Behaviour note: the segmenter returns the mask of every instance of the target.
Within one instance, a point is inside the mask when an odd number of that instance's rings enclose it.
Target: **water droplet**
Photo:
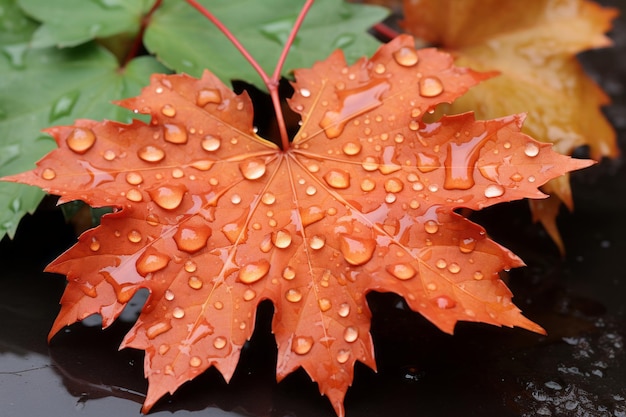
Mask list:
[[[206,88],[208,89],[202,89],[198,91],[196,99],[196,103],[198,107],[203,107],[210,103],[217,104],[222,103],[222,97],[220,91],[216,89]]]
[[[351,142],[347,142],[343,145],[342,150],[345,154],[349,156],[353,156],[359,154],[362,148],[361,144],[359,143]]]
[[[142,240],[142,236],[140,232],[136,230],[132,230],[128,232],[127,237],[128,240],[133,243],[138,243]]]
[[[434,301],[437,307],[441,309],[450,309],[455,307],[456,306],[456,302],[447,296],[443,295],[442,296],[436,297]]]
[[[511,180],[517,182],[522,181],[524,177],[519,173],[515,173],[510,176],[510,178]]]
[[[420,89],[419,92],[421,96],[429,98],[431,97],[435,97],[443,93],[444,88],[442,83],[440,79],[434,76],[428,76],[420,79],[419,84]]]
[[[83,154],[87,152],[95,143],[96,138],[94,133],[91,129],[79,128],[74,128],[65,140],[69,148],[74,152],[79,154]]]
[[[190,366],[195,368],[200,367],[202,363],[202,359],[197,356],[194,356],[190,358],[189,363]]]
[[[389,204],[390,204],[396,201],[397,197],[396,198],[395,194],[390,193],[385,196],[385,202]]]
[[[227,339],[223,337],[219,336],[214,339],[213,346],[217,349],[222,349],[226,346],[227,342]]]
[[[105,160],[110,161],[114,160],[116,157],[116,153],[112,150],[108,150],[104,152],[103,157]]]
[[[323,177],[327,184],[332,187],[338,189],[347,189],[350,185],[350,176],[348,172],[342,170],[336,169],[332,169],[326,173]]]
[[[366,263],[372,258],[376,245],[375,239],[357,237],[346,234],[340,234],[340,249],[346,261],[353,266],[358,266]]]
[[[384,187],[387,192],[392,193],[397,193],[401,191],[402,191],[404,185],[402,181],[398,178],[393,177],[395,178],[391,178],[386,181]]]
[[[179,307],[175,307],[172,312],[172,316],[177,319],[181,319],[185,316],[185,312],[183,308]]]
[[[461,268],[459,264],[452,262],[448,267],[448,271],[451,273],[455,274],[460,272]]]
[[[262,160],[254,159],[252,160],[246,160],[239,163],[239,169],[242,174],[246,179],[251,180],[255,180],[261,178],[265,174],[266,170],[266,164]]]
[[[159,220],[157,216],[153,214],[148,214],[146,218],[146,221],[149,225],[154,226],[158,225],[159,224]]]
[[[475,239],[471,238],[466,238],[461,240],[459,244],[459,248],[462,253],[470,253],[475,249],[476,245],[476,243]]]
[[[149,190],[148,193],[154,202],[160,207],[167,210],[174,210],[180,206],[187,189],[184,185],[180,184],[174,185],[165,185],[152,190]]]
[[[483,273],[480,271],[476,271],[473,275],[473,279],[474,279],[478,281],[483,279],[484,277]]]
[[[312,185],[311,185],[307,187],[305,191],[308,196],[312,196],[316,194],[317,192],[317,188]]]
[[[525,146],[524,152],[526,156],[531,157],[536,157],[539,153],[540,149],[538,145],[533,142],[528,142]]]
[[[442,260],[441,258],[437,260],[435,264],[437,268],[442,269],[446,268],[447,264],[447,263],[443,258]]]
[[[214,301],[214,308],[217,310],[222,310],[224,308],[224,304],[220,301],[216,301],[215,303]]]
[[[282,277],[287,280],[292,280],[294,279],[296,275],[296,271],[291,267],[288,266],[283,270]]]
[[[167,255],[157,251],[153,249],[148,249],[139,257],[136,263],[136,267],[137,271],[140,275],[144,277],[151,273],[159,271],[167,267],[169,263],[171,258]]]
[[[41,177],[46,180],[53,180],[55,177],[56,179],[56,172],[51,168],[45,168],[42,172]]]
[[[309,241],[309,245],[312,249],[317,250],[322,249],[325,245],[325,238],[324,236],[314,235]]]
[[[385,73],[386,69],[385,65],[381,63],[379,63],[374,66],[374,71],[375,73],[380,75]]]
[[[194,253],[206,247],[208,241],[212,234],[212,230],[202,218],[198,216],[192,217],[179,227],[173,237],[179,250],[189,253]]]
[[[412,47],[405,46],[397,50],[392,54],[395,61],[400,65],[406,67],[410,67],[416,65],[418,62],[419,58],[416,50]]]
[[[325,131],[326,136],[330,139],[334,139],[341,135],[348,121],[353,118],[382,104],[380,98],[390,87],[389,83],[382,79],[374,79],[369,83],[360,87],[348,90],[342,90],[337,92],[339,103],[337,111],[328,111],[324,114],[323,119],[319,122],[319,126]]]
[[[170,350],[170,346],[167,344],[161,344],[159,347],[158,351],[161,356],[165,355]]]
[[[345,341],[349,343],[351,343],[355,342],[358,338],[359,333],[358,328],[357,328],[353,326],[349,326],[345,328],[343,336]]]
[[[169,117],[174,117],[176,114],[176,110],[173,106],[169,104],[165,104],[161,109],[161,113],[166,116]]]
[[[248,288],[244,291],[243,298],[245,301],[249,301],[253,300],[256,296],[256,292],[253,290],[249,288]]]
[[[292,344],[291,348],[293,352],[299,355],[303,355],[307,354],[311,350],[314,343],[313,338],[309,336],[299,336],[294,338]]]
[[[398,279],[403,280],[407,280],[413,278],[417,272],[414,267],[409,264],[401,263],[400,264],[390,265],[387,266],[386,269],[389,273]]]
[[[80,94],[79,91],[71,91],[61,96],[54,104],[49,115],[49,122],[52,123],[59,119],[69,115],[72,112],[73,108],[77,102]]]
[[[490,198],[494,198],[499,197],[503,195],[505,191],[504,187],[498,184],[490,184],[485,188],[484,193],[485,197]]]
[[[313,205],[307,208],[300,209],[300,216],[303,228],[312,224],[321,220],[325,217],[325,211],[318,206]]]
[[[176,144],[183,144],[187,143],[188,135],[185,129],[175,124],[165,124],[164,127],[165,131],[164,132],[164,140],[171,143]]]
[[[146,162],[154,163],[162,161],[165,157],[165,152],[161,148],[151,145],[147,145],[138,150],[137,154],[139,158]]]
[[[292,241],[291,234],[286,229],[282,229],[272,233],[272,243],[277,247],[283,249],[289,247]]]
[[[337,353],[337,354],[336,358],[338,363],[343,364],[347,362],[350,357],[350,351],[345,349],[340,349]]]
[[[300,290],[293,288],[288,290],[287,290],[285,294],[285,298],[290,302],[295,303],[300,302],[303,296]]]
[[[240,195],[236,194],[233,194],[231,197],[231,203],[235,205],[236,205],[240,204],[242,200]]]
[[[439,229],[439,226],[437,222],[433,220],[427,220],[424,225],[424,230],[425,228],[426,233],[433,234],[437,233]]]
[[[260,280],[268,274],[270,268],[270,264],[266,259],[261,259],[261,260],[254,262],[249,263],[239,270],[238,280],[246,284],[251,284],[256,282]]]
[[[129,184],[134,185],[138,185],[142,183],[143,179],[142,175],[136,172],[128,172],[126,176],[126,182]]]
[[[339,308],[338,313],[339,316],[345,318],[350,314],[350,305],[346,303],[342,303]]]
[[[320,298],[318,301],[318,303],[319,307],[322,312],[325,312],[331,309],[332,308],[332,304],[330,300],[326,298]]]
[[[212,152],[216,151],[220,148],[221,144],[221,139],[217,137],[210,135],[206,135],[202,140],[201,145],[204,150],[208,152]]]
[[[158,322],[150,326],[146,331],[146,336],[151,340],[164,333],[168,331],[172,328],[172,326],[169,320],[167,321]]]
[[[369,172],[376,171],[379,167],[379,162],[375,157],[371,156],[367,156],[363,161],[361,165],[364,170]]]
[[[188,280],[188,286],[193,289],[197,290],[201,289],[203,285],[203,281],[197,276],[190,276]]]
[[[409,123],[409,129],[413,131],[417,131],[418,130],[420,126],[419,127],[419,122],[416,120],[411,120]]]
[[[303,97],[307,98],[311,96],[311,92],[310,90],[305,88],[301,88],[300,91],[300,95]]]
[[[170,301],[174,300],[175,296],[173,292],[172,291],[168,289],[169,290],[166,290],[164,294],[164,298],[169,301]]]
[[[30,48],[28,48],[26,43],[15,45],[8,45],[1,48],[1,52],[5,55],[9,62],[11,66],[15,69],[21,69],[25,68],[25,64],[24,60],[26,53]]]
[[[97,238],[93,237],[92,239],[89,247],[91,251],[96,252],[100,249],[101,245]]]

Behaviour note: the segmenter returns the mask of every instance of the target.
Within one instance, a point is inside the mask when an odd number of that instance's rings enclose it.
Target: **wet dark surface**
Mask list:
[[[546,328],[548,336],[540,336],[518,329],[502,329],[476,324],[458,324],[455,336],[444,335],[420,316],[406,309],[401,299],[389,294],[370,294],[369,299],[373,312],[372,331],[376,347],[378,374],[359,365],[345,403],[348,416],[605,416],[626,417],[626,166],[619,160],[605,162],[573,175],[576,213],[563,213],[559,222],[568,252],[563,259],[540,227],[531,224],[525,202],[502,205],[475,215],[474,220],[485,226],[493,238],[521,256],[529,266],[511,272],[508,280],[518,306],[531,318]],[[116,349],[137,314],[128,310],[123,319],[104,332],[90,320],[72,326],[47,345],[46,336],[59,308],[57,304],[64,287],[64,278],[40,272],[45,265],[76,240],[70,227],[64,225],[60,212],[44,209],[24,221],[14,242],[2,241],[0,248],[0,417],[83,415],[87,417],[138,415],[146,391],[142,352]],[[274,375],[276,348],[270,331],[271,305],[262,305],[252,342],[244,349],[239,366],[229,386],[213,369],[189,383],[154,407],[153,415],[233,416],[334,416],[331,406],[301,370],[277,384]],[[587,53],[582,57],[590,71],[615,101],[606,112],[619,131],[621,149],[626,149],[626,22],[623,16],[612,35],[618,48]],[[607,3],[625,7],[617,1]]]

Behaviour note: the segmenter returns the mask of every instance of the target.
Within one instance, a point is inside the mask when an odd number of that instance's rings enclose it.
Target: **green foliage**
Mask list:
[[[207,19],[182,0],[165,0],[150,20],[143,20],[156,0],[0,0],[0,177],[32,169],[38,159],[56,146],[42,130],[49,126],[71,124],[76,118],[109,119],[127,122],[133,117],[132,113],[111,105],[112,101],[137,95],[152,73],[174,71],[199,75],[206,67],[227,81],[237,79],[264,88],[258,76],[235,48]],[[343,48],[349,60],[373,53],[378,43],[365,34],[366,29],[384,18],[387,12],[382,8],[344,3],[340,0],[318,0],[312,8],[292,48],[283,73],[286,77],[294,68],[311,66],[314,62],[326,58],[334,49]],[[303,2],[292,0],[207,0],[202,3],[228,26],[267,71],[271,72]],[[6,234],[13,237],[22,216],[35,210],[44,195],[39,188],[0,181],[0,239]],[[133,43],[147,21],[147,27],[142,41],[153,56],[134,57]]]

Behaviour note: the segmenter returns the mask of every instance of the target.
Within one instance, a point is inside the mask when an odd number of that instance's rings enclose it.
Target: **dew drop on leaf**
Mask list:
[[[272,241],[275,246],[282,249],[287,248],[291,245],[292,239],[291,234],[286,230],[282,229],[272,233]]]
[[[91,129],[79,128],[74,128],[65,140],[69,148],[74,152],[78,154],[83,154],[87,152],[95,144],[96,138],[94,133]]]
[[[403,182],[400,179],[396,178],[390,178],[385,182],[384,187],[387,192],[394,193],[396,193],[401,192],[404,186]]]
[[[338,312],[339,316],[345,318],[350,314],[350,309],[351,311],[350,305],[347,303],[342,303],[339,308]]]
[[[362,265],[368,262],[372,258],[376,245],[375,239],[356,237],[345,234],[340,234],[340,250],[342,253],[346,262],[354,266]]]
[[[245,301],[249,301],[253,300],[256,296],[256,292],[253,290],[249,288],[245,290],[243,294],[243,298]]]
[[[494,198],[499,197],[503,195],[505,191],[504,187],[498,184],[490,184],[485,188],[484,193],[485,197],[490,198]]]
[[[190,276],[188,280],[188,284],[190,288],[197,290],[201,289],[203,286],[203,281],[197,276]]]
[[[369,192],[375,189],[376,185],[376,183],[372,180],[368,178],[367,178],[363,180],[362,179],[360,186],[361,190],[367,192]]]
[[[345,349],[340,349],[337,353],[336,359],[338,363],[343,364],[347,362],[350,357],[350,351]]]
[[[43,179],[48,180],[53,180],[55,177],[56,179],[56,172],[51,168],[45,168],[42,173],[41,176]]]
[[[202,140],[201,145],[204,150],[208,152],[212,152],[216,151],[220,148],[221,144],[221,139],[215,136],[210,135],[206,135]]]
[[[459,264],[454,262],[448,266],[448,271],[451,273],[456,274],[460,272],[461,268]]]
[[[434,76],[428,76],[420,79],[419,84],[420,89],[419,90],[420,95],[428,98],[437,96],[443,93],[444,88],[442,83],[440,79]]]
[[[196,99],[196,103],[199,107],[203,107],[210,103],[217,104],[222,103],[222,97],[220,91],[216,89],[202,89],[198,91]]]
[[[267,192],[263,194],[262,198],[262,202],[267,205],[271,205],[275,203],[276,201],[276,197],[273,193],[269,192]]]
[[[442,260],[441,258],[436,261],[435,266],[440,269],[442,269],[446,268],[447,264],[447,263],[443,258]]]
[[[396,278],[400,280],[407,280],[413,278],[417,273],[414,267],[409,264],[401,263],[400,264],[390,265],[386,267],[387,271]]]
[[[455,307],[456,306],[456,302],[447,296],[443,295],[442,296],[436,297],[434,300],[436,306],[441,309],[450,309]]]
[[[427,220],[424,225],[424,230],[425,228],[426,233],[433,234],[437,233],[439,229],[439,226],[437,222],[433,220]]]
[[[223,337],[219,336],[214,339],[213,346],[217,349],[222,349],[226,346],[227,342],[227,339]]]
[[[266,259],[261,259],[261,260],[247,264],[239,270],[238,280],[246,284],[251,284],[257,282],[268,274],[270,268],[270,264]]]
[[[144,180],[141,174],[137,172],[130,172],[126,174],[126,182],[131,185],[137,185],[141,184]]]
[[[101,246],[100,242],[94,237],[90,243],[89,247],[91,251],[95,252],[99,251],[99,250]]]
[[[175,307],[172,312],[172,316],[177,319],[181,319],[185,316],[185,312],[183,308],[179,307]]]
[[[476,240],[472,238],[465,238],[460,241],[459,246],[459,250],[463,253],[470,253],[475,249],[476,245]]]
[[[164,124],[164,140],[171,143],[176,144],[185,144],[188,139],[188,135],[184,127],[179,126],[175,124]]]
[[[160,207],[166,210],[173,210],[179,207],[187,190],[185,186],[181,184],[176,184],[174,185],[165,185],[152,190],[149,190],[148,193],[154,202]]]
[[[138,243],[142,240],[142,236],[140,232],[136,230],[132,230],[128,232],[127,237],[128,240],[133,243]]]
[[[304,355],[311,351],[312,347],[314,343],[313,338],[309,336],[298,336],[293,339],[291,348],[293,352],[299,355]]]
[[[525,146],[524,151],[525,155],[529,157],[536,157],[539,153],[539,149],[538,145],[532,142],[528,142]]]
[[[301,96],[307,98],[311,96],[311,92],[310,90],[305,88],[301,88],[299,91]]]
[[[303,228],[312,224],[321,220],[326,216],[325,211],[320,207],[315,205],[300,209],[300,216]]]
[[[161,321],[154,324],[147,328],[146,335],[149,339],[153,339],[162,334],[170,330],[172,326],[169,320],[165,321]]]
[[[473,275],[473,279],[479,281],[483,279],[484,277],[483,273],[479,271],[475,271]]]
[[[212,234],[212,230],[200,216],[190,217],[190,219],[179,227],[173,237],[178,248],[182,251],[189,253],[194,253],[204,248]]]
[[[285,292],[285,298],[290,302],[295,303],[300,302],[303,296],[300,290],[293,288],[290,289]]]
[[[239,169],[242,174],[246,179],[251,180],[255,180],[261,178],[265,174],[266,170],[266,163],[260,160],[256,159],[254,160],[246,160],[239,163]]]
[[[326,298],[320,298],[318,301],[318,305],[321,311],[324,312],[325,312],[331,309],[332,308],[332,304],[330,300]]]
[[[140,275],[144,277],[151,273],[159,271],[167,267],[169,263],[171,258],[167,255],[157,251],[148,249],[137,259],[136,266],[137,271]]]
[[[189,361],[189,365],[196,368],[201,366],[202,362],[202,360],[201,358],[197,356],[192,356]]]
[[[359,333],[357,328],[353,326],[348,326],[344,331],[343,337],[346,342],[351,343],[355,342],[358,338]]]
[[[350,176],[348,172],[342,170],[336,169],[332,169],[326,173],[323,177],[327,184],[332,187],[338,189],[347,189],[350,185]]]
[[[165,153],[163,149],[152,145],[148,145],[143,147],[138,150],[137,154],[139,158],[146,162],[154,163],[162,161],[165,157]]]
[[[283,270],[282,277],[285,279],[289,281],[294,279],[296,275],[295,269],[294,269],[291,267],[288,266]]]
[[[166,290],[164,294],[164,298],[169,301],[170,301],[174,300],[175,296],[173,292],[172,291],[168,289],[169,290]]]
[[[309,245],[312,249],[317,250],[322,249],[325,245],[325,237],[323,236],[316,235],[312,237],[311,237],[309,241]]]
[[[161,113],[166,116],[169,117],[174,117],[176,114],[176,110],[172,105],[166,104],[161,108]]]
[[[392,54],[395,61],[400,65],[405,67],[409,67],[413,66],[417,64],[419,59],[417,52],[414,48],[405,46],[397,50]]]

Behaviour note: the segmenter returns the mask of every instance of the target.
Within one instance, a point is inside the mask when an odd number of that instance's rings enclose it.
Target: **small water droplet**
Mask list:
[[[158,351],[161,356],[165,355],[170,350],[170,346],[169,345],[164,343],[160,345]]]
[[[472,238],[466,238],[461,240],[459,244],[459,248],[462,253],[470,253],[475,249],[476,245],[476,240]]]
[[[139,158],[146,162],[154,163],[162,161],[165,157],[165,152],[160,148],[152,145],[148,145],[143,147],[138,150],[137,154]]]
[[[291,234],[286,229],[282,229],[272,233],[272,243],[277,247],[282,249],[287,248],[291,245],[292,239]]]
[[[246,284],[251,284],[256,282],[260,280],[268,274],[270,268],[270,264],[266,259],[261,259],[261,260],[254,262],[249,263],[239,270],[238,280]]]
[[[300,290],[299,290],[295,288],[290,288],[292,289],[287,290],[285,294],[285,298],[290,302],[295,303],[300,302],[303,296]]]
[[[326,214],[324,210],[318,206],[313,205],[309,207],[300,209],[300,216],[303,227],[306,227],[323,219]]]
[[[171,143],[176,144],[183,144],[187,143],[188,139],[188,135],[184,127],[181,127],[175,124],[164,124],[164,140]]]
[[[216,89],[209,88],[205,88],[198,91],[196,99],[196,103],[198,107],[203,107],[210,103],[217,104],[222,103],[222,97],[220,91]]]
[[[109,161],[113,161],[116,157],[116,153],[112,150],[108,150],[104,152],[103,157],[105,160]]]
[[[222,310],[224,308],[224,304],[220,301],[215,301],[214,304],[214,308],[217,310]]]
[[[172,312],[172,316],[177,319],[181,319],[185,316],[185,312],[183,308],[179,307],[175,307]]]
[[[483,279],[484,277],[483,273],[480,271],[475,271],[473,275],[473,279],[477,280],[478,281]]]
[[[311,237],[309,241],[309,245],[312,249],[317,250],[322,249],[325,245],[325,237],[323,236],[316,235],[312,237]]]
[[[494,198],[499,197],[503,195],[505,191],[504,187],[498,184],[490,184],[485,188],[484,193],[485,197],[490,198]]]
[[[448,267],[448,271],[451,273],[455,274],[460,272],[461,268],[459,264],[452,262]]]
[[[332,304],[330,300],[326,298],[320,298],[318,301],[318,305],[321,311],[324,312],[325,312],[331,309],[332,308]]]
[[[52,123],[59,119],[69,115],[72,112],[73,108],[77,102],[80,95],[80,91],[71,91],[61,96],[54,104],[49,115],[49,122]]]
[[[391,178],[386,181],[384,187],[387,192],[392,193],[397,193],[401,191],[402,191],[404,185],[402,181],[398,178],[393,177],[395,178]]]
[[[365,179],[361,181],[360,187],[362,191],[369,192],[375,189],[376,185],[375,181],[372,180],[368,178]]]
[[[442,260],[441,258],[437,260],[435,264],[437,268],[442,269],[446,268],[447,264],[447,263],[443,258]]]
[[[400,65],[406,67],[410,67],[416,65],[418,62],[419,58],[416,50],[412,47],[405,46],[397,50],[392,54],[395,61]]]
[[[426,233],[433,234],[437,233],[439,229],[439,226],[437,222],[433,220],[427,220],[424,225],[424,230],[425,228]]]
[[[305,88],[301,88],[300,91],[300,95],[303,97],[307,98],[311,96],[311,92],[310,90]]]
[[[74,128],[65,140],[69,148],[74,152],[78,154],[83,154],[87,152],[95,143],[96,138],[94,133],[91,129],[81,128]]]
[[[455,307],[456,306],[456,302],[447,296],[444,295],[434,298],[434,302],[438,308],[443,309],[450,309]]]
[[[294,279],[296,275],[296,271],[291,267],[287,266],[283,271],[282,276],[284,279],[289,280],[289,281]]]
[[[385,73],[386,69],[385,65],[381,63],[379,63],[374,66],[374,71],[375,73],[380,75]]]
[[[187,189],[184,185],[180,184],[174,185],[165,185],[149,191],[148,192],[153,201],[160,207],[167,210],[173,210],[179,207],[181,204]]]
[[[174,300],[175,296],[173,292],[172,291],[168,289],[169,290],[166,290],[164,294],[164,298],[169,301],[170,301]]]
[[[389,273],[398,279],[403,280],[407,280],[413,278],[417,272],[414,267],[409,264],[401,263],[400,264],[390,265],[387,266],[386,269]]]
[[[96,252],[100,249],[101,245],[97,238],[93,237],[92,239],[89,247],[91,251]]]
[[[227,339],[223,337],[219,336],[214,339],[213,346],[217,349],[222,349],[226,346],[227,342]]]
[[[176,110],[173,106],[169,104],[165,104],[161,109],[161,113],[166,116],[169,117],[174,117],[176,114]]]
[[[375,157],[371,156],[368,156],[363,160],[361,165],[364,170],[369,172],[376,171],[379,167],[379,162]]]
[[[339,316],[345,318],[350,314],[350,305],[346,303],[342,303],[339,308],[338,313]]]
[[[42,172],[41,177],[46,180],[53,180],[55,177],[56,179],[56,172],[51,168],[45,168]]]
[[[351,343],[355,342],[358,338],[359,333],[357,328],[353,326],[349,326],[345,328],[343,336],[345,341],[349,343]]]
[[[317,188],[312,185],[311,185],[306,188],[305,192],[308,196],[312,196],[316,194],[317,192]]]
[[[510,176],[510,178],[511,180],[517,182],[522,181],[524,177],[519,173],[515,173]]]
[[[361,151],[362,147],[360,143],[352,142],[347,142],[343,145],[342,150],[345,154],[349,156],[353,156],[359,154]]]
[[[313,338],[309,336],[299,336],[294,338],[292,343],[291,350],[295,353],[299,355],[303,355],[307,354],[311,350],[314,343]]]
[[[245,178],[249,180],[255,180],[261,178],[265,174],[266,170],[266,164],[262,160],[256,159],[247,160],[240,162],[239,167],[240,171]]]
[[[524,151],[525,155],[529,157],[536,157],[539,153],[540,149],[538,145],[533,142],[528,142],[525,146]]]
[[[340,249],[346,262],[354,266],[362,265],[368,262],[373,256],[374,251],[376,247],[376,242],[374,239],[357,237],[346,234],[340,234]]]
[[[137,271],[140,275],[144,277],[151,273],[159,271],[167,267],[169,263],[171,258],[167,255],[157,251],[148,249],[139,257],[136,263],[136,267]]]
[[[202,140],[201,145],[204,150],[208,152],[212,152],[216,151],[220,148],[221,144],[221,139],[217,137],[210,135],[206,135]]]
[[[338,189],[347,189],[350,185],[350,174],[345,171],[337,169],[332,169],[326,173],[323,177],[327,184],[332,187]]]
[[[136,230],[132,230],[128,232],[127,237],[128,240],[133,243],[138,243],[142,240],[142,236],[140,232]]]
[[[416,120],[411,120],[409,123],[409,129],[413,131],[417,131],[418,130],[420,126],[419,127],[419,122]]]
[[[240,195],[236,194],[233,194],[231,197],[231,203],[235,205],[236,205],[240,204],[242,200]]]
[[[157,216],[153,214],[148,214],[146,218],[146,221],[149,225],[154,226],[158,225],[159,224],[159,220]]]
[[[173,237],[176,244],[179,250],[189,253],[194,253],[206,247],[208,241],[212,234],[212,230],[202,218],[198,216],[192,217],[179,227]]]
[[[442,83],[440,79],[434,76],[428,76],[420,79],[419,84],[420,89],[419,92],[421,96],[429,98],[431,97],[435,97],[443,93],[444,88]]]
[[[338,363],[343,364],[347,362],[350,357],[350,351],[345,349],[340,349],[337,353],[337,354],[336,358]]]
[[[256,292],[252,289],[248,288],[244,291],[243,295],[243,299],[246,301],[250,301],[253,300],[256,296]]]
[[[202,359],[201,358],[197,356],[194,356],[190,358],[189,363],[190,366],[195,368],[200,367],[202,363]]]
[[[134,185],[138,185],[142,183],[143,179],[142,175],[136,172],[128,172],[126,176],[126,182],[129,184]]]
[[[151,340],[162,334],[166,332],[172,328],[172,326],[169,320],[168,321],[164,321],[158,322],[150,326],[146,331],[146,336]]]

